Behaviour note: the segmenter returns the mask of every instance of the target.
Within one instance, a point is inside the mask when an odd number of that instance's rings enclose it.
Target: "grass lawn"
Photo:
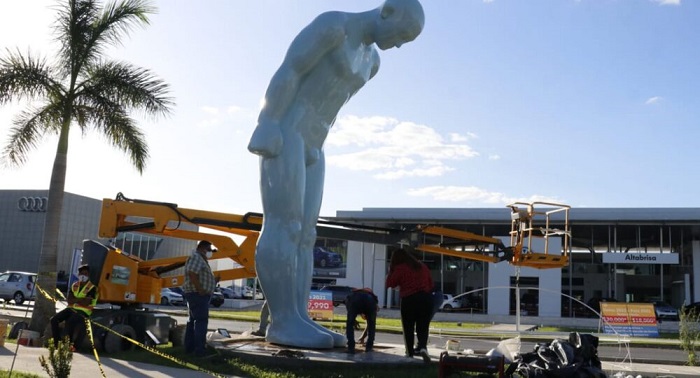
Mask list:
[[[35,374],[21,372],[15,371],[14,370],[10,376],[10,374],[8,370],[0,370],[0,378],[8,378],[12,377],[17,378],[40,378],[40,376]]]

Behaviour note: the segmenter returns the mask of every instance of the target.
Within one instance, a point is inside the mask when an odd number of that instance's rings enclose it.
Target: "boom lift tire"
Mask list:
[[[104,342],[104,351],[109,354],[124,351],[131,350],[133,346],[131,342],[123,338],[118,336],[111,332],[108,332],[105,337]],[[112,331],[116,333],[127,337],[132,339],[136,339],[136,333],[134,329],[130,326],[122,324],[117,324],[112,327]]]

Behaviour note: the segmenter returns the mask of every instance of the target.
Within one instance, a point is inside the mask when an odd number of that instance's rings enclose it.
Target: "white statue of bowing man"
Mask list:
[[[346,346],[345,336],[326,329],[309,318],[307,308],[313,269],[312,249],[316,240],[316,226],[323,195],[325,164],[323,145],[341,107],[378,72],[380,61],[378,51],[400,46],[415,39],[422,31],[424,24],[424,10],[418,0],[386,0],[379,8],[360,13],[330,12],[321,14],[299,33],[292,42],[282,64],[272,78],[265,95],[265,103],[248,147],[251,152],[260,156],[260,181],[264,218],[256,253],[256,270],[269,306],[271,322],[266,335],[267,342],[305,348],[328,348]]]

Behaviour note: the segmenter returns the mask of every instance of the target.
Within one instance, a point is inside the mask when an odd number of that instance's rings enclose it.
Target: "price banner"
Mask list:
[[[659,336],[654,305],[646,303],[626,303],[604,302],[601,305],[602,320],[604,321],[603,333],[618,334],[624,334],[632,336],[651,337],[657,337]]]
[[[311,291],[310,293],[307,310],[309,317],[315,320],[333,320],[333,310],[332,293],[325,291]]]

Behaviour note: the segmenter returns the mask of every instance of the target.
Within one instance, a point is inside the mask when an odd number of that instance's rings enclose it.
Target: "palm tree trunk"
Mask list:
[[[60,233],[60,221],[64,195],[65,181],[67,169],[67,154],[70,120],[67,120],[62,128],[52,171],[48,197],[48,205],[44,228],[41,254],[39,259],[38,286],[51,295],[55,296],[57,273],[58,240]],[[56,312],[55,303],[37,291],[35,304],[29,329],[43,334],[49,324],[50,319]]]

